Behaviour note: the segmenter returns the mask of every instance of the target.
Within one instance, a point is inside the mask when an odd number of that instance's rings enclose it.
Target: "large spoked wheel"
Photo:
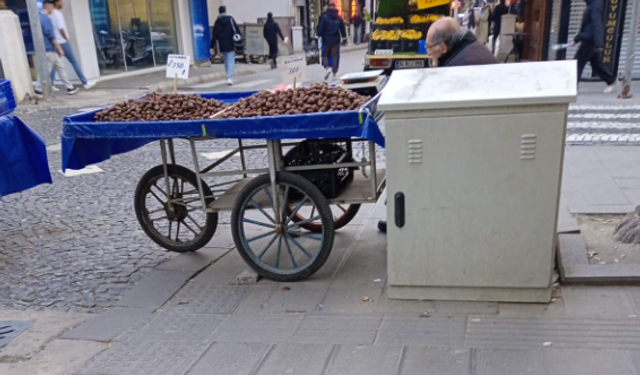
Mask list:
[[[329,206],[332,212],[334,226],[334,230],[338,230],[349,224],[356,216],[361,206],[360,204],[343,205],[338,204]],[[308,219],[316,216],[316,212],[314,207],[307,207],[305,206],[299,210],[297,214],[292,217],[293,222],[301,223],[302,228],[314,233],[321,233],[322,229],[322,223],[318,220],[312,221],[308,221]],[[287,212],[290,216],[295,207],[287,206]]]
[[[272,193],[271,183],[269,175],[262,175],[253,180],[242,190],[235,203],[231,220],[233,237],[241,256],[256,272],[266,278],[276,281],[298,281],[306,279],[319,270],[329,257],[333,245],[334,235],[333,217],[327,201],[320,191],[309,181],[297,175],[285,172],[278,172],[277,177],[278,202],[280,214],[276,216],[274,208],[275,198]],[[317,214],[306,221],[296,222],[292,220],[302,207],[314,207]],[[303,233],[302,225],[312,221],[320,221],[322,229],[318,234]],[[287,215],[285,209],[290,206],[294,207],[292,213]]]
[[[168,165],[169,192],[167,191],[163,165],[159,165],[148,171],[142,178],[137,187],[135,197],[135,210],[137,218],[142,228],[149,237],[160,246],[168,250],[181,253],[194,252],[205,246],[211,239],[215,233],[218,222],[218,214],[203,212],[195,173],[184,167],[176,165]],[[203,180],[202,183],[207,205],[213,202],[212,192]]]

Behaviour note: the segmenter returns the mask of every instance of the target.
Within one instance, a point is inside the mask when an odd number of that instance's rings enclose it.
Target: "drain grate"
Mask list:
[[[26,330],[30,326],[30,322],[20,321],[0,321],[0,349],[4,346],[10,341]]]

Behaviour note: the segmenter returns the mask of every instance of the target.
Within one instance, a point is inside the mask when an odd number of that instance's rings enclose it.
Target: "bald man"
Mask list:
[[[494,64],[498,62],[488,49],[476,40],[475,36],[471,32],[462,30],[462,29],[456,20],[450,17],[445,17],[438,20],[429,28],[426,39],[427,51],[432,56],[432,61],[436,66],[445,67]]]

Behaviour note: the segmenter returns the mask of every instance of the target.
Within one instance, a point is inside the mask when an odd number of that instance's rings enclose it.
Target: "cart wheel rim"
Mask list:
[[[281,196],[281,209],[282,224],[277,225],[273,209],[274,203],[270,185],[264,185],[251,192],[240,208],[238,226],[244,252],[261,268],[272,273],[283,274],[295,274],[305,270],[316,261],[323,248],[324,242],[324,231],[312,234],[302,231],[302,225],[320,219],[320,215],[298,222],[292,220],[302,207],[306,205],[317,206],[315,202],[306,194],[298,188],[285,182],[279,182],[278,186]],[[292,196],[302,197],[294,204],[291,215],[286,213],[284,207],[288,207]],[[255,232],[248,235],[244,228],[249,228]],[[249,211],[254,211],[254,215],[248,215]]]
[[[145,186],[142,192],[142,208],[143,218],[149,230],[158,238],[174,246],[189,246],[200,240],[204,235],[207,224],[207,213],[203,212],[197,187],[188,180],[178,174],[169,174],[169,194],[166,190],[165,176],[158,176],[151,179]]]

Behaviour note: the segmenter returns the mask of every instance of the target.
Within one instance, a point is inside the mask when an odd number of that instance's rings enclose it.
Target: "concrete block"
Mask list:
[[[498,313],[498,304],[495,302],[486,302],[464,301],[435,301],[435,314],[446,316],[465,316],[470,314],[477,315],[494,315]]]
[[[303,344],[278,344],[273,346],[266,359],[256,374],[261,375],[284,374],[309,375],[323,375],[330,357],[333,351],[333,345]]]
[[[373,344],[381,321],[383,317],[371,316],[348,316],[306,315],[294,333],[291,342],[300,343],[353,344]]]
[[[501,349],[476,349],[473,358],[473,374],[482,375],[510,375],[517,374],[540,375],[546,375],[551,374],[551,369],[546,349],[533,350]]]
[[[326,287],[318,283],[309,285],[305,283],[288,283],[279,285],[275,288],[264,305],[262,311],[270,314],[283,313],[304,313],[313,312],[317,310],[323,299],[326,292]]]
[[[380,375],[394,375],[397,373],[402,352],[402,347],[398,346],[361,346],[341,345],[337,350],[332,359],[326,372],[327,375],[341,375],[345,374],[354,375],[369,375],[373,374]]]
[[[317,311],[321,314],[354,314],[363,315],[375,313],[378,302],[382,293],[382,289],[363,287],[355,287],[350,288],[346,285],[343,287],[330,287],[327,291],[323,300]]]
[[[570,286],[562,289],[562,292],[567,312],[570,316],[587,317],[625,317],[636,312],[626,292],[623,288],[602,286],[598,287],[592,286]]]
[[[250,291],[249,287],[220,284],[212,284],[208,285],[190,283],[174,296],[166,308],[168,312],[192,314],[232,314],[236,309],[243,299],[247,296]]]
[[[72,340],[82,340],[104,342],[108,342],[112,340],[117,336],[136,324],[138,322],[150,316],[153,312],[155,308],[132,308],[114,307],[99,315],[81,324],[62,336],[62,338]]]
[[[417,346],[424,346],[453,347],[462,346],[464,342],[466,317],[445,317],[437,316],[418,318],[413,318],[389,316],[385,316],[379,329],[375,344],[378,345]]]
[[[254,371],[264,358],[272,345],[268,344],[226,343],[214,343],[205,353],[188,373],[191,375],[249,375],[254,373]]]
[[[577,221],[570,213],[568,207],[560,207],[559,211],[558,224],[558,234],[565,233],[578,233],[580,230],[579,225]]]
[[[192,276],[193,272],[187,271],[154,270],[145,278],[141,282],[125,293],[121,300],[116,304],[117,306],[133,308],[157,308],[161,306],[171,298]]]
[[[626,352],[621,350],[573,350],[558,349],[554,350],[549,350],[548,353],[553,374],[572,374],[572,373],[584,375],[610,374],[621,375],[635,375],[634,366]]]
[[[214,341],[219,342],[271,343],[285,343],[289,341],[302,318],[302,315],[294,314],[288,314],[286,315],[241,315],[229,317],[225,322],[214,334]]]
[[[254,271],[250,269],[244,269],[237,277],[237,281],[238,285],[256,284],[261,278],[261,276]]]
[[[191,271],[196,273],[205,268],[225,255],[229,253],[233,249],[217,248],[206,248],[197,252],[184,254],[181,254],[159,265],[156,269],[162,270],[179,271]]]
[[[459,375],[466,374],[470,375],[470,368],[471,352],[467,349],[458,349],[427,347],[406,347],[405,350],[403,360],[400,366],[399,375],[431,375],[454,374]]]

